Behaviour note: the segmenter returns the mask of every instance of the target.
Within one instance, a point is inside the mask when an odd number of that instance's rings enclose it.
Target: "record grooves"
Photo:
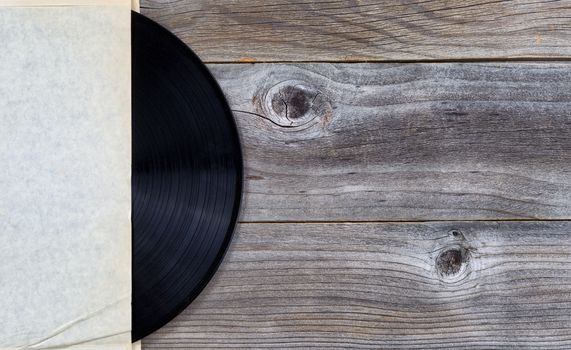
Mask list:
[[[219,265],[230,241],[238,213],[242,187],[242,160],[238,135],[230,110],[220,89],[206,68],[189,48],[167,30],[141,15],[132,13],[133,149],[133,178],[132,183],[133,205],[133,316],[132,339],[136,341],[158,329],[187,307],[206,285]]]

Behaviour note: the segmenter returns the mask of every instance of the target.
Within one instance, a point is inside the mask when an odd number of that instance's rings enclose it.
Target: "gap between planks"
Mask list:
[[[332,60],[304,60],[300,61],[284,60],[263,60],[241,61],[215,61],[203,60],[203,63],[210,65],[233,65],[242,64],[246,65],[251,64],[361,64],[365,63],[374,64],[429,64],[466,63],[536,63],[571,62],[571,58],[559,57],[516,57],[512,58],[466,58],[444,59],[431,60],[427,59],[409,60],[384,60],[380,59],[360,60],[346,60],[342,61]]]
[[[489,222],[503,222],[507,223],[512,222],[523,222],[521,223],[530,222],[571,222],[571,218],[567,219],[479,219],[469,220],[457,219],[435,220],[404,220],[400,221],[396,220],[321,220],[310,221],[312,220],[298,221],[282,221],[278,220],[274,221],[237,221],[238,225],[250,224],[254,225],[259,224],[306,224],[310,225],[315,224],[409,224],[432,223],[444,223],[469,222],[480,222],[484,223]]]

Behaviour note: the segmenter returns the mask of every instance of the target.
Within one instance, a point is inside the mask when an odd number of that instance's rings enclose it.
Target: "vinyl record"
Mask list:
[[[205,286],[216,270],[230,241],[240,205],[242,181],[242,160],[238,135],[231,112],[220,89],[207,69],[187,46],[165,29],[144,16],[132,13],[133,175],[132,185],[133,203],[133,254],[132,337],[135,342],[164,325],[189,305]]]

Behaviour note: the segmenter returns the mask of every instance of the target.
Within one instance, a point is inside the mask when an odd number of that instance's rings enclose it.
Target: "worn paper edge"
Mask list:
[[[128,6],[130,3],[125,0],[0,0],[0,7],[21,7],[64,6]],[[108,346],[113,349],[138,350],[142,350],[142,342],[140,341],[131,344],[120,345],[116,344],[111,345],[94,344],[76,345],[72,348],[79,350],[99,350]],[[130,6],[133,11],[140,12],[140,0],[131,0]],[[0,347],[0,350],[14,350],[14,348],[8,348]]]
[[[136,12],[140,12],[140,4],[139,0],[0,0],[0,8],[5,7],[55,7],[78,6],[86,6],[103,7],[107,6],[120,7],[127,7]],[[52,350],[73,348],[75,350],[142,350],[142,341],[137,341],[139,342],[124,344],[119,343],[103,344],[71,344],[62,348],[51,347]],[[26,348],[17,347],[19,348],[9,347],[11,348],[0,347],[0,350],[31,350],[35,348],[24,347]]]
[[[0,7],[29,7],[58,6],[123,6],[128,7],[132,6],[131,1],[127,0],[0,0]],[[136,1],[138,5],[138,0],[133,0]]]
[[[65,349],[76,350],[141,350],[141,342],[130,344],[109,344],[111,345],[99,344],[73,345],[69,347],[49,348],[52,350],[56,350],[60,349],[61,350]],[[32,350],[35,348],[0,348],[0,350]]]

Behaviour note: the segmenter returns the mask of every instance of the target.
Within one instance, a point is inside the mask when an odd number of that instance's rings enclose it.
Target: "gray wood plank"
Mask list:
[[[568,0],[558,1],[543,0],[499,1],[475,0],[433,1],[415,0],[383,1],[374,0],[354,1],[344,0],[298,1],[276,0],[240,1],[221,0],[217,1],[199,0],[141,0],[141,12],[172,30],[196,51],[202,59],[211,62],[266,61],[335,61],[485,59],[524,58],[571,58],[571,5]]]
[[[210,65],[230,101],[241,132],[246,164],[246,176],[243,221],[387,221],[529,219],[570,219],[571,212],[571,65],[567,64],[316,64],[286,65],[282,64]]]
[[[215,278],[197,300],[170,324],[144,340],[144,349],[155,350],[201,348],[330,348],[405,349],[571,349],[571,222],[476,222],[434,223],[377,223],[355,224],[241,224],[227,256]]]

